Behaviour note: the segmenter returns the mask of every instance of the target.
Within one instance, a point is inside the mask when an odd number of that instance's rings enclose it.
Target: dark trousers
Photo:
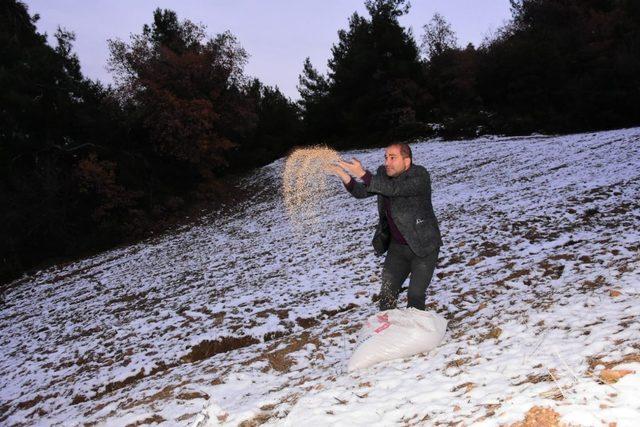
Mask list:
[[[382,283],[379,303],[381,311],[396,308],[397,300],[403,283],[410,274],[410,279],[408,291],[408,307],[424,310],[426,289],[430,283],[438,258],[439,248],[424,257],[417,256],[408,245],[398,244],[392,241],[389,247],[384,263],[382,274]]]

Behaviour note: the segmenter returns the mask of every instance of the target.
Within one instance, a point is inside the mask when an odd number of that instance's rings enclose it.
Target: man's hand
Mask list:
[[[345,185],[352,179],[350,175],[345,172],[342,168],[336,165],[331,164],[326,166],[325,171],[330,174],[334,175],[340,178]]]
[[[338,161],[338,165],[345,170],[354,176],[358,178],[362,178],[366,172],[362,165],[360,161],[355,158],[353,158],[351,162],[342,161]]]

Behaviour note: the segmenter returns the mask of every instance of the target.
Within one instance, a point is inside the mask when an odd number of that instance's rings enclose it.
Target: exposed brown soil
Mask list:
[[[259,343],[257,339],[251,336],[244,336],[240,337],[223,337],[213,341],[209,340],[205,340],[194,346],[192,348],[190,353],[182,357],[182,361],[189,363],[200,361],[211,357],[217,354],[227,352]]]
[[[274,340],[280,338],[289,334],[291,332],[279,331],[274,331],[264,334],[263,338],[264,342],[266,342]]]
[[[616,382],[623,377],[629,374],[635,373],[635,371],[623,369],[623,370],[608,369],[604,369],[600,374],[600,378],[603,382],[608,384],[612,384]]]
[[[557,412],[550,408],[537,406],[533,406],[525,415],[524,420],[511,425],[511,427],[558,427],[561,425],[559,421],[561,416]]]
[[[145,377],[145,373],[142,367],[139,372],[134,375],[128,377],[121,381],[116,381],[111,383],[107,383],[104,390],[102,392],[96,393],[96,395],[92,397],[92,400],[101,398],[101,397],[114,391],[118,390],[127,386],[135,383]]]
[[[273,414],[269,412],[261,412],[249,420],[242,421],[239,425],[239,427],[256,427],[264,424],[272,418]]]
[[[296,319],[296,323],[301,327],[305,329],[312,327],[320,323],[319,322],[318,320],[314,318],[303,318],[299,317]]]
[[[354,303],[351,303],[344,307],[339,307],[338,309],[332,310],[321,310],[321,314],[327,318],[330,318],[336,315],[336,314],[351,310],[352,309],[360,307],[360,306]]]
[[[298,351],[308,344],[311,343],[315,344],[317,348],[321,348],[322,345],[317,337],[312,337],[309,332],[304,332],[298,337],[292,337],[291,339],[284,348],[267,353],[266,356],[268,363],[268,367],[279,372],[288,372],[295,362],[288,354]]]
[[[549,382],[553,381],[553,378],[548,374],[529,374],[526,379],[520,382],[514,384],[514,386],[519,386],[527,383],[531,383],[536,384],[542,382]]]
[[[465,393],[470,391],[471,390],[475,387],[475,384],[471,382],[466,382],[456,386],[450,391],[455,392],[465,389],[464,390]]]
[[[126,427],[136,427],[144,425],[159,424],[167,420],[165,419],[159,415],[156,414],[152,416],[127,425]]]

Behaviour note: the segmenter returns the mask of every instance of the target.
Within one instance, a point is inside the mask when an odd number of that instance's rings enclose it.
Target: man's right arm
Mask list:
[[[336,165],[327,165],[327,171],[332,174],[340,178],[348,192],[354,197],[359,199],[373,196],[375,193],[369,193],[366,189],[365,185],[369,185],[371,174],[367,171],[362,178],[365,182],[364,184],[356,181],[352,176],[347,173],[340,167]]]
[[[356,181],[353,177],[350,177],[350,180],[344,184],[348,192],[354,197],[360,199],[370,197],[375,195],[375,193],[371,193],[367,191],[364,184]]]

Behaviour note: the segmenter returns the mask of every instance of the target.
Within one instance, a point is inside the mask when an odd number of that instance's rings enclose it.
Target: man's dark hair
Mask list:
[[[396,143],[389,145],[389,147],[396,146],[399,148],[402,157],[405,158],[409,158],[412,162],[412,153],[411,149],[408,144],[404,143]]]

